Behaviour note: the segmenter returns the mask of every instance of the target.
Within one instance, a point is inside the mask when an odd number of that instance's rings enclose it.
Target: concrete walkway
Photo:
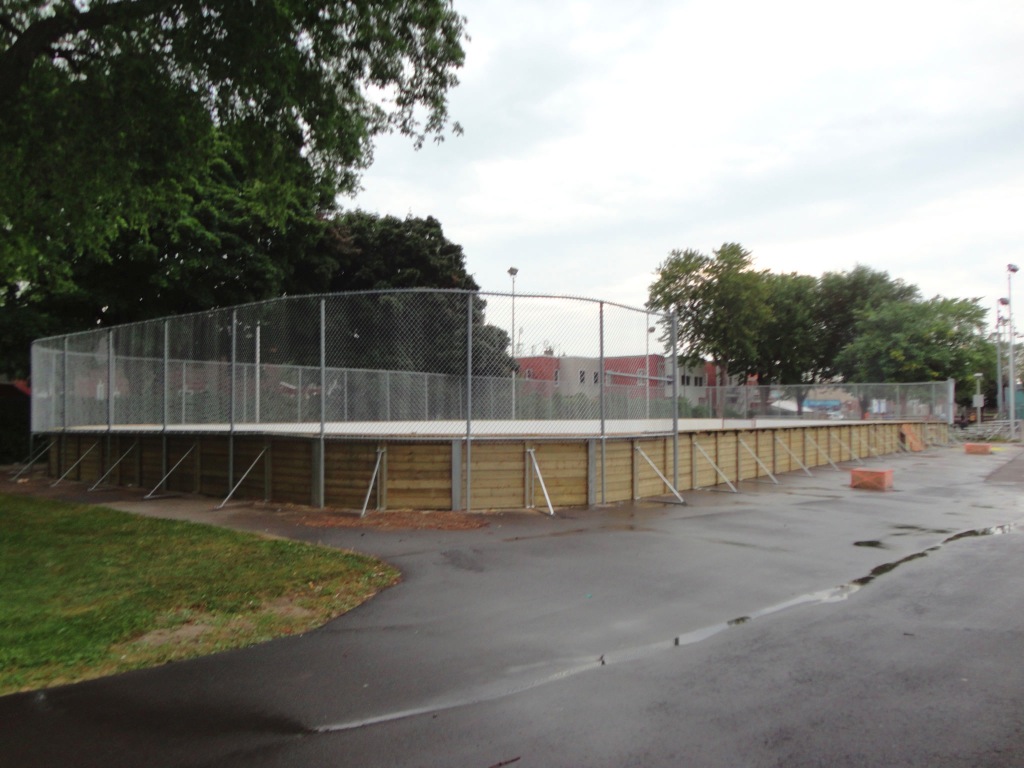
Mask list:
[[[0,698],[4,761],[11,765],[301,765],[615,766],[630,765],[1020,765],[1024,757],[1024,675],[1017,657],[1024,635],[1024,536],[1006,535],[1020,519],[1024,458],[1014,447],[989,456],[967,456],[951,447],[873,461],[895,470],[896,491],[882,493],[849,489],[849,473],[822,469],[783,477],[781,485],[743,483],[740,495],[711,491],[686,494],[688,506],[640,504],[564,512],[557,518],[503,514],[479,530],[394,532],[297,527],[270,511],[239,505],[214,513],[210,500],[106,500],[111,506],[299,538],[378,554],[403,569],[404,583],[318,631],[248,649],[73,686]]]

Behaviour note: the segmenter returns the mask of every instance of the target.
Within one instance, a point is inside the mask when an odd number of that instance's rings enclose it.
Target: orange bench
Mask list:
[[[892,489],[894,485],[892,469],[853,469],[851,472],[851,487],[883,491]]]
[[[986,455],[991,454],[991,444],[985,443],[965,443],[965,454]]]

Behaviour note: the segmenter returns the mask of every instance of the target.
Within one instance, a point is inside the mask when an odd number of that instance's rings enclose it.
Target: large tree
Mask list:
[[[123,228],[104,248],[67,249],[60,256],[65,269],[40,272],[31,282],[9,273],[0,278],[0,364],[7,375],[26,375],[29,343],[36,337],[252,301],[278,295],[300,261],[307,270],[325,230],[324,212],[333,208],[333,191],[324,184],[318,185],[307,161],[297,150],[272,181],[258,174],[237,142],[220,135],[212,138],[218,154],[208,165],[177,189],[174,199],[152,209],[148,227]]]
[[[861,311],[856,324],[854,340],[845,347],[835,361],[837,369],[849,382],[920,382],[956,379],[960,392],[973,392],[975,372],[991,374],[994,364],[993,347],[984,336],[986,311],[977,300],[936,297],[927,301],[893,301]]]
[[[759,383],[790,385],[810,383],[814,381],[814,370],[819,354],[820,342],[814,309],[820,282],[814,277],[792,273],[781,274],[765,273],[763,277],[765,288],[765,298],[769,311],[769,316],[756,340],[756,366],[752,372],[757,374]]]
[[[420,144],[427,136],[441,137],[448,126],[447,97],[463,59],[464,20],[447,0],[276,0],[269,2],[238,0],[8,0],[0,11],[0,267],[7,276],[31,282],[41,274],[58,277],[70,254],[100,253],[125,230],[146,232],[218,156],[217,136],[228,136],[245,154],[245,161],[257,177],[274,182],[297,150],[303,152],[319,183],[341,192],[353,189],[359,171],[370,161],[373,138],[383,132],[400,131]]]
[[[736,243],[727,243],[708,255],[689,249],[684,251],[674,250],[658,268],[657,279],[649,288],[649,307],[663,311],[676,311],[678,315],[679,340],[683,358],[690,362],[709,358],[721,367],[722,375],[751,373],[756,369],[758,356],[757,341],[770,317],[764,275],[752,268],[751,254]]]
[[[818,357],[815,366],[815,379],[827,382],[841,375],[836,360],[841,351],[855,340],[858,333],[857,320],[864,312],[877,309],[889,303],[915,300],[919,298],[919,291],[916,286],[890,277],[887,272],[874,270],[863,265],[858,265],[848,272],[829,272],[821,275],[814,310],[817,325]]]
[[[478,290],[479,286],[467,271],[463,248],[445,237],[441,223],[436,218],[408,216],[404,219],[389,215],[382,216],[358,210],[339,213],[327,223],[326,231],[309,257],[295,262],[292,274],[284,281],[284,290],[290,294],[423,287]]]

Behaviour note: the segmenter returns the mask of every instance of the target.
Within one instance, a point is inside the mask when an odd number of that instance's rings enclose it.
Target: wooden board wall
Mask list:
[[[588,448],[585,442],[539,442],[529,445],[533,450],[546,488],[554,506],[579,506],[587,504]],[[540,508],[546,504],[539,482],[535,481],[533,485],[533,506]]]
[[[872,422],[824,426],[702,432],[681,435],[678,443],[679,491],[722,484],[722,477],[695,447],[699,446],[730,482],[763,477],[766,473],[740,441],[751,448],[774,475],[801,470],[784,446],[809,468],[901,451],[900,422]],[[58,436],[45,463],[51,476],[58,477],[94,444],[93,450],[68,476],[69,480],[93,483],[130,447],[134,447],[107,479],[108,483],[154,489],[164,474],[195,445],[194,449],[166,481],[166,490],[223,498],[230,491],[228,467],[229,437],[225,435],[105,435],[71,434]],[[370,494],[370,509],[452,509],[453,450],[461,454],[462,502],[466,502],[466,445],[445,440],[427,442],[326,441],[324,505],[360,509],[370,484],[379,448],[384,452],[380,475]],[[545,500],[527,451],[533,450],[553,505],[557,507],[586,505],[588,498],[602,501],[602,441],[594,439],[541,441],[524,439],[495,442],[476,441],[472,446],[472,509],[544,508]],[[238,480],[265,446],[269,450],[237,490],[236,498],[270,499],[301,504],[313,503],[317,441],[299,438],[235,437],[233,482]],[[668,495],[669,490],[636,448],[641,448],[667,478],[672,479],[672,439],[658,438],[609,438],[603,442],[604,502]],[[946,443],[950,437],[947,424],[916,424],[913,429],[928,442]]]
[[[524,443],[477,442],[472,445],[472,476],[470,480],[471,494],[470,503],[473,508],[480,509],[523,508],[526,466],[526,456]],[[463,464],[461,476],[463,485],[462,500],[466,501],[466,451],[462,450]]]
[[[452,445],[448,441],[440,443],[390,443],[387,447],[387,509],[452,509]]]
[[[324,470],[324,502],[326,506],[356,509],[361,509],[373,474],[373,470],[377,460],[377,443],[370,441],[353,443],[329,441],[325,443]],[[377,490],[375,486],[370,495],[369,508],[373,509],[377,507]]]
[[[271,498],[282,502],[300,504],[311,504],[313,500],[313,440],[273,440],[271,447]]]

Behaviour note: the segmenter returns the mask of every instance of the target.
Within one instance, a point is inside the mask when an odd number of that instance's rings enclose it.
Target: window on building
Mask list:
[[[528,379],[532,379],[533,377],[533,373],[532,369],[528,368],[525,371],[525,378]]]
[[[682,378],[682,384],[685,386],[690,386],[691,384],[691,376],[689,375],[684,375],[680,378]]]
[[[586,380],[586,371],[581,369],[578,373],[578,379],[580,384],[585,384]]]
[[[704,377],[700,376],[695,376],[694,379],[694,384],[699,387],[704,385]]]
[[[593,384],[599,384],[599,373],[600,372],[596,371],[593,374]]]
[[[554,381],[556,386],[558,385],[560,378],[560,372],[557,368],[554,372]]]

